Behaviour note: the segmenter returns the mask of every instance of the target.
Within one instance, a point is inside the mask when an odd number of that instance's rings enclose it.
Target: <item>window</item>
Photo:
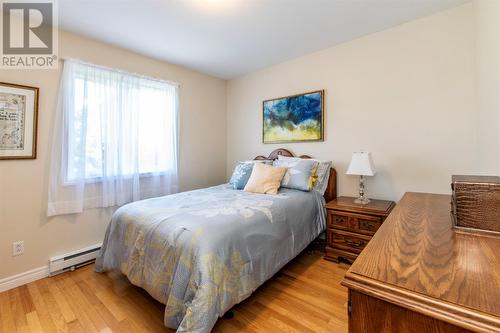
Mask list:
[[[104,207],[117,204],[121,204],[141,198],[173,192],[172,180],[177,177],[177,116],[178,86],[173,83],[75,61],[65,61],[59,96],[58,116],[53,148],[53,163],[49,193],[49,212],[52,200],[57,205],[56,192],[60,193],[83,192],[78,200],[78,210],[88,207]],[[96,184],[85,190],[78,189],[86,184]],[[60,198],[65,202],[74,202],[74,199]]]
[[[173,154],[173,138],[170,134],[174,129],[176,97],[170,84],[106,70],[90,68],[84,65],[77,65],[72,80],[70,93],[74,96],[73,114],[69,116],[72,121],[69,125],[68,142],[68,160],[67,179],[71,181],[79,176],[80,168],[84,167],[84,176],[88,179],[100,178],[104,176],[113,176],[167,172],[175,169]],[[80,161],[84,155],[84,164]],[[89,76],[89,69],[93,72]]]

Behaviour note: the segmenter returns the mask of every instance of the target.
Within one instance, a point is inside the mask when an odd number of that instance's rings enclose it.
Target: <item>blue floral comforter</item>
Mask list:
[[[107,230],[100,256],[96,263],[96,271],[119,270],[135,285],[143,288],[153,297],[166,305],[164,321],[167,327],[175,328],[180,332],[210,332],[219,317],[232,307],[246,298],[257,288],[305,248],[325,227],[324,198],[317,191],[305,192],[282,188],[277,195],[263,195],[234,190],[227,184],[218,186],[135,202],[124,206],[116,211]]]

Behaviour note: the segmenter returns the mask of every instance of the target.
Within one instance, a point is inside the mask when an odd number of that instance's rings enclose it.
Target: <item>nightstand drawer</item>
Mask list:
[[[373,234],[378,230],[382,223],[382,219],[378,217],[364,216],[365,217],[361,217],[357,218],[358,222],[358,228],[361,232],[362,231],[368,232]]]
[[[372,235],[378,230],[382,223],[382,218],[375,216],[348,213],[333,211],[328,211],[328,218],[327,216],[328,227],[332,228],[345,230],[350,231],[359,232]]]
[[[328,218],[327,216],[328,227],[335,228],[341,228],[348,229],[349,227],[349,220],[350,216],[347,214],[343,214],[338,212],[334,212],[328,211]]]
[[[353,252],[359,254],[364,248],[372,237],[364,235],[340,231],[341,230],[327,229],[327,237],[328,245],[332,247]]]

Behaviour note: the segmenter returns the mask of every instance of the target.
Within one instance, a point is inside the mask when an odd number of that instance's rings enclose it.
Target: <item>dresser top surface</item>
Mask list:
[[[406,193],[347,273],[345,279],[366,278],[379,284],[403,289],[410,294],[415,294],[469,309],[500,318],[500,237],[462,233],[453,230],[450,212],[450,196],[424,193]]]

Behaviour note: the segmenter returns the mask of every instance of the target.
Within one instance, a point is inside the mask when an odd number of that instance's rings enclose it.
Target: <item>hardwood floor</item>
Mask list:
[[[31,283],[0,294],[0,333],[29,332],[173,332],[163,326],[163,316],[164,306],[154,300],[142,289],[132,286],[126,278],[116,273],[99,274],[93,271],[94,266],[90,265],[81,269]],[[233,308],[234,315],[233,319],[219,319],[213,332],[347,332],[347,290],[339,284],[348,267],[342,264],[337,264],[323,260],[322,253],[312,253],[304,252],[260,288],[250,298]]]

